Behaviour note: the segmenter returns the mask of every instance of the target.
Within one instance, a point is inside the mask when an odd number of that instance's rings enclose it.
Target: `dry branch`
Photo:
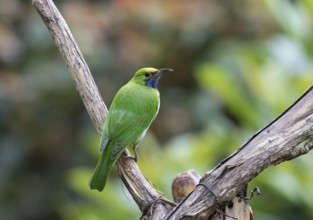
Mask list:
[[[279,117],[263,129],[257,133],[233,154],[219,163],[214,169],[206,173],[201,182],[192,193],[172,210],[170,205],[162,200],[157,200],[160,196],[144,177],[135,162],[126,158],[127,152],[118,160],[117,165],[121,178],[141,210],[144,214],[144,219],[164,219],[165,214],[167,219],[188,219],[207,218],[212,215],[216,207],[224,204],[234,198],[238,191],[261,172],[269,166],[293,159],[310,151],[313,147],[312,137],[313,129],[313,89],[310,87],[298,100]],[[94,81],[79,49],[69,29],[61,15],[51,0],[33,0],[33,4],[42,18],[55,41],[56,45],[64,58],[70,72],[87,110],[98,132],[101,133],[103,122],[107,112],[106,106],[103,102]]]
[[[39,14],[50,32],[57,46],[65,61],[73,79],[76,87],[91,118],[99,134],[102,132],[102,126],[107,113],[107,109],[102,99],[91,74],[87,65],[64,19],[54,4],[52,0],[33,0],[33,4]],[[149,208],[153,202],[160,198],[160,196],[142,174],[134,161],[125,157],[129,154],[127,149],[117,162],[119,173],[124,183],[141,210],[143,211]],[[154,216],[157,220],[165,216],[166,212],[165,205],[160,202],[156,202],[154,207],[157,211]]]
[[[206,173],[201,182],[195,190],[167,216],[167,219],[194,219],[198,216],[210,216],[214,211],[218,205],[224,204],[232,199],[240,190],[245,185],[270,165],[275,165],[282,162],[290,160],[307,153],[313,148],[312,135],[313,137],[313,88],[311,85],[306,92],[291,106],[275,120],[258,132],[232,155],[222,161],[212,170]]]

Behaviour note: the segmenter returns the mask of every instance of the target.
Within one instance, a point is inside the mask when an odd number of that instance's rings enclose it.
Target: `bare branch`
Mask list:
[[[63,57],[74,81],[75,85],[92,120],[99,134],[101,134],[104,120],[107,114],[107,109],[96,86],[88,67],[65,21],[59,11],[51,0],[33,0],[32,2],[37,11],[46,25],[52,36],[55,41],[56,45]],[[125,156],[129,155],[127,149],[117,162],[119,173],[124,183],[139,206],[142,211],[149,207],[156,200],[160,197],[160,196],[142,174],[134,161],[126,158]],[[160,217],[165,216],[166,212],[165,206],[160,202],[155,204],[155,214]]]
[[[166,219],[195,219],[199,216],[210,216],[214,211],[218,205],[224,204],[232,199],[237,194],[240,189],[270,165],[275,165],[290,160],[307,153],[313,148],[312,138],[313,136],[313,87],[310,87],[298,100],[275,120],[263,129],[258,132],[232,155],[222,161],[212,170],[206,173],[198,187],[182,202],[168,215]]]
[[[34,6],[48,28],[52,36],[55,41],[56,45],[64,59],[70,72],[73,79],[76,87],[91,118],[98,132],[101,133],[103,123],[107,113],[107,109],[102,99],[94,81],[92,77],[89,69],[68,27],[66,23],[52,1],[40,1],[34,0],[33,3]]]
[[[307,91],[289,108],[280,116],[263,129],[258,132],[232,155],[222,161],[202,178],[201,182],[191,194],[175,207],[175,209],[170,211],[172,204],[171,202],[160,198],[160,196],[147,180],[143,176],[135,162],[126,158],[127,150],[118,161],[117,164],[121,178],[133,197],[143,213],[144,211],[143,219],[200,219],[210,217],[217,207],[231,201],[239,191],[244,186],[270,165],[275,165],[282,162],[293,159],[309,152],[313,147],[312,135],[313,133],[313,90],[311,86]],[[58,48],[63,56],[77,88],[89,114],[98,132],[101,133],[103,121],[107,113],[106,107],[102,100],[94,81],[79,49],[74,40],[71,33],[64,20],[51,0],[33,0],[33,4],[45,23],[55,41]]]

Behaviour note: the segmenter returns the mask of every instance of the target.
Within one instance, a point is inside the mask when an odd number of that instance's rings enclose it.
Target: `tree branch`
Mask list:
[[[166,219],[197,219],[198,216],[210,217],[218,205],[224,204],[232,199],[240,190],[245,185],[265,169],[271,165],[275,165],[295,158],[307,153],[313,148],[313,88],[311,85],[306,92],[290,107],[276,119],[264,128],[252,136],[246,143],[230,156],[222,161],[212,170],[207,172],[196,189],[169,214]]]
[[[46,25],[66,63],[69,71],[77,89],[82,99],[87,111],[91,118],[93,123],[100,135],[101,133],[104,120],[108,112],[94,81],[87,65],[64,19],[54,4],[52,0],[33,0],[32,2],[37,11]],[[157,200],[160,196],[142,174],[137,165],[133,160],[126,158],[129,154],[127,150],[126,150],[117,162],[117,165],[121,178],[139,207],[141,211],[143,211],[150,207],[153,202]],[[170,203],[169,201],[165,204],[159,202],[153,207],[158,211],[154,213],[154,219],[159,219],[165,216],[166,212],[166,205],[168,209]]]
[[[164,200],[159,200],[160,196],[147,180],[143,176],[135,162],[126,158],[125,155],[129,155],[127,150],[118,161],[117,165],[121,178],[141,210],[144,214],[144,219],[206,219],[211,216],[215,209],[219,206],[224,204],[234,198],[238,191],[261,172],[269,166],[293,159],[309,152],[313,147],[312,135],[313,133],[313,90],[311,86],[297,101],[280,116],[263,129],[258,132],[240,148],[230,156],[222,161],[202,178],[201,182],[194,191],[172,210],[170,201]],[[64,20],[51,0],[33,0],[33,4],[42,18],[51,34],[67,65],[77,89],[92,120],[98,132],[101,133],[103,121],[107,113],[107,109],[100,96],[99,92],[91,75],[87,65]]]

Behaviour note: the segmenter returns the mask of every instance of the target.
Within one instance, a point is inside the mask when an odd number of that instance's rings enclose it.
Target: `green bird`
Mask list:
[[[131,80],[118,91],[113,100],[106,119],[104,125],[101,139],[100,150],[101,155],[96,166],[94,173],[89,183],[90,188],[102,191],[105,186],[107,179],[114,164],[126,147],[128,146],[132,147],[134,154],[134,160],[137,161],[136,147],[143,137],[151,124],[156,117],[159,110],[160,103],[159,92],[157,88],[158,82],[163,72],[169,72],[174,70],[166,68],[159,69],[151,68],[142,68],[137,71]]]

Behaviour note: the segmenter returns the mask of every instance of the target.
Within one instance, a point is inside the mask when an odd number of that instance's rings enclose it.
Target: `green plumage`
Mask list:
[[[142,68],[136,72],[133,78],[119,90],[114,98],[105,121],[102,134],[100,150],[101,155],[89,184],[91,189],[96,189],[102,192],[113,165],[127,146],[131,146],[135,149],[137,145],[144,136],[147,130],[155,118],[158,112],[160,103],[159,92],[156,87],[160,76],[162,72],[172,71],[169,69]]]

